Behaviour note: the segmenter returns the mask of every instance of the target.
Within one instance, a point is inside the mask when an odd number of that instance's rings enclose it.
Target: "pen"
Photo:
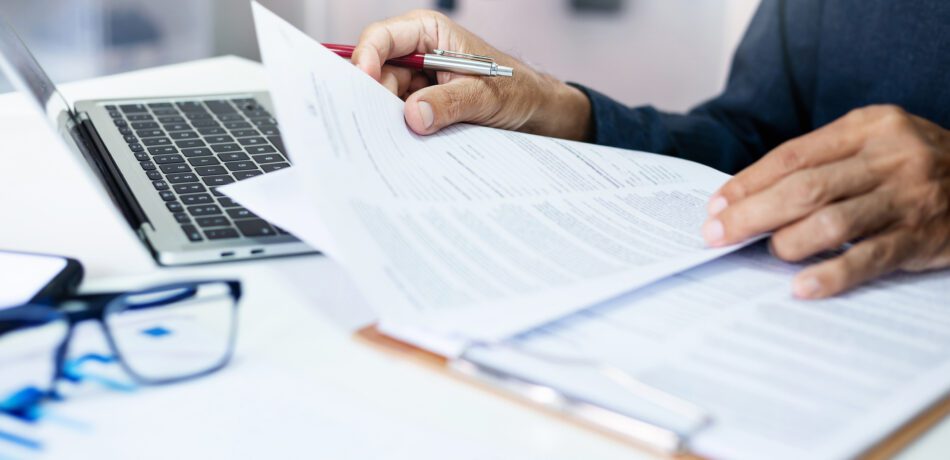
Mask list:
[[[446,71],[459,74],[481,76],[500,76],[509,77],[513,76],[513,68],[499,65],[490,57],[436,49],[431,53],[410,55],[387,60],[386,64],[418,70]],[[325,47],[344,58],[351,58],[355,47],[349,45],[331,44],[323,43]]]

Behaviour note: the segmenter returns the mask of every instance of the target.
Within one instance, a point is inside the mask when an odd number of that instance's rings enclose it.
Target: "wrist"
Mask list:
[[[539,75],[540,79],[538,100],[538,104],[532,115],[521,130],[530,133],[553,137],[586,142],[592,140],[593,134],[593,124],[591,103],[587,96],[579,89],[547,75]]]

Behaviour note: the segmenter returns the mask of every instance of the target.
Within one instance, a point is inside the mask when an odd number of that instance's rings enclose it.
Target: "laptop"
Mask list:
[[[86,161],[124,217],[160,264],[169,266],[309,253],[315,251],[292,235],[258,217],[217,190],[220,186],[290,167],[268,94],[263,92],[152,98],[86,100],[70,105],[57,89],[10,24],[0,18],[0,65],[13,84],[37,102],[49,121],[70,147]]]

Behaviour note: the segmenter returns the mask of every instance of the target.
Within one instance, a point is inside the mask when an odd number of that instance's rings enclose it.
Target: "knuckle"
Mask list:
[[[793,196],[797,198],[800,203],[806,206],[815,206],[824,203],[827,191],[827,185],[824,181],[820,180],[812,173],[806,173],[796,178],[792,190]]]
[[[779,156],[779,162],[782,169],[787,171],[799,169],[804,163],[804,159],[803,155],[797,146],[793,144],[786,144],[786,148],[782,150],[781,154]]]
[[[770,242],[769,247],[770,251],[773,255],[781,260],[789,262],[796,262],[802,259],[790,236],[780,232],[772,236]]]
[[[904,151],[904,164],[910,173],[919,178],[929,178],[937,166],[937,160],[931,149],[923,145],[914,145]]]
[[[851,222],[845,217],[841,211],[831,208],[827,208],[820,211],[817,216],[817,221],[821,230],[824,241],[829,246],[837,246],[846,242],[850,238]]]

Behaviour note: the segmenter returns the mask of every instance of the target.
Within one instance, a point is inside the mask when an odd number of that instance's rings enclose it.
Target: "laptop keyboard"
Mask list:
[[[105,106],[115,125],[166,206],[190,241],[223,240],[244,237],[260,238],[286,234],[283,230],[268,223],[217,191],[217,187],[288,167],[276,121],[254,98],[115,105]]]

